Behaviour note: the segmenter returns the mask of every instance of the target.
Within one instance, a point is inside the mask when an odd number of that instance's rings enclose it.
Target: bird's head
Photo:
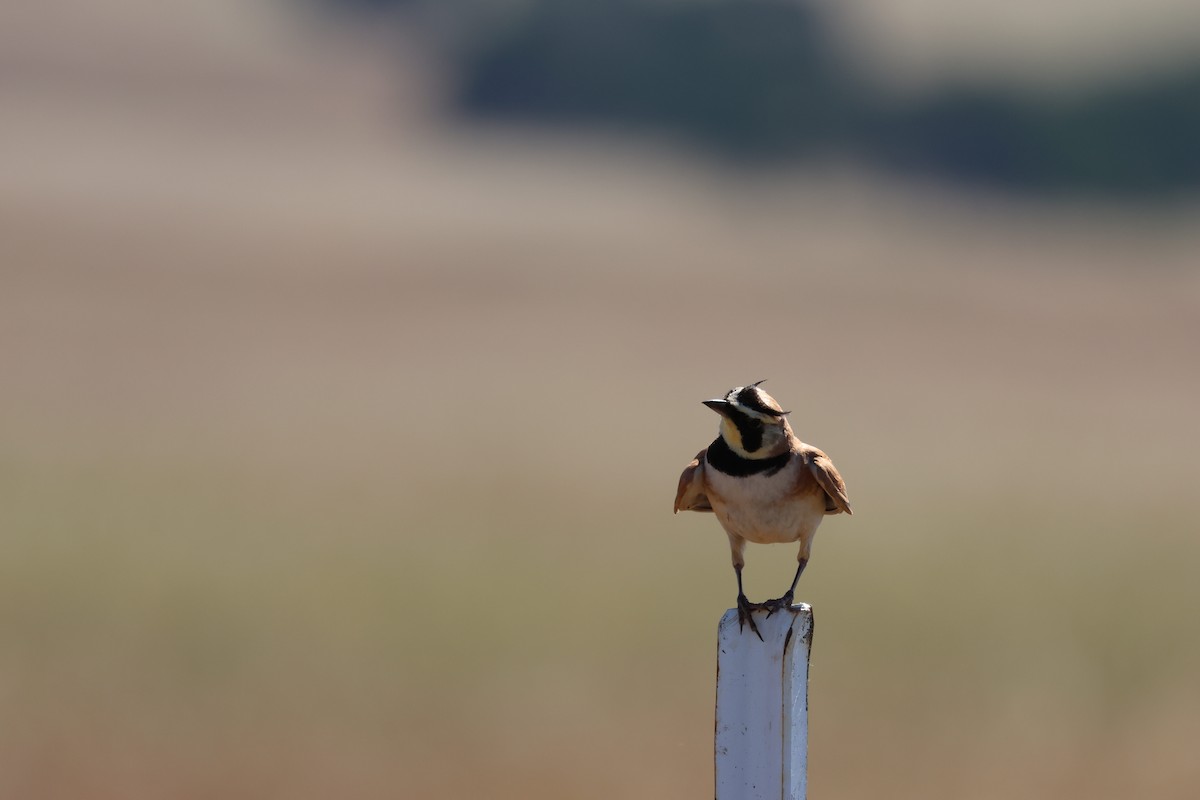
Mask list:
[[[768,394],[758,386],[765,381],[760,381],[752,385],[735,387],[722,398],[703,401],[704,405],[721,415],[720,435],[733,451],[744,458],[766,458],[775,456],[784,451],[790,446],[791,429],[786,418],[787,412]]]

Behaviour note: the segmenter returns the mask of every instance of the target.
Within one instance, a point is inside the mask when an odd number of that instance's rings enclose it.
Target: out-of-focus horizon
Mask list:
[[[1200,62],[1192,56],[1110,75],[1077,76],[1076,85],[1046,80],[1022,83],[1014,76],[981,76],[966,70],[932,80],[918,92],[888,74],[877,56],[854,46],[853,37],[839,31],[836,6],[792,0],[740,0],[736,2],[656,2],[650,0],[534,0],[496,25],[467,26],[498,31],[461,35],[449,50],[458,78],[457,105],[471,115],[657,132],[747,165],[771,166],[785,159],[846,159],[910,177],[929,176],[1009,191],[1072,196],[1095,193],[1165,198],[1200,188],[1200,161],[1193,143],[1200,139]],[[361,7],[361,0],[326,0],[338,7]],[[402,0],[402,7],[424,9],[422,0]]]
[[[667,512],[679,470],[716,432],[702,399],[764,376],[802,438],[828,451],[847,480],[856,515],[827,520],[796,596],[815,607],[810,783],[815,797],[1193,798],[1200,789],[1200,645],[1189,635],[1200,604],[1193,566],[1200,559],[1195,350],[1200,337],[1200,211],[1190,193],[987,191],[987,183],[821,155],[742,165],[681,136],[622,125],[539,126],[531,115],[500,123],[464,102],[469,55],[510,37],[524,3],[386,4],[383,16],[340,15],[323,2],[56,1],[0,9],[0,372],[0,524],[8,545],[0,570],[0,796],[29,798],[290,797],[686,798],[711,792],[713,634],[735,591],[724,536],[711,516]],[[905,97],[964,82],[1062,93],[1185,69],[1200,28],[1194,3],[908,4],[843,3],[820,5],[843,44]],[[778,594],[795,567],[790,546],[749,551],[746,588],[754,600]]]

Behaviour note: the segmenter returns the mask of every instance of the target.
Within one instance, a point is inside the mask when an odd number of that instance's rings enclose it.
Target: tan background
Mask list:
[[[1200,233],[1195,209],[1021,203],[881,179],[835,163],[753,178],[724,171],[663,145],[580,135],[552,139],[521,129],[475,131],[446,120],[421,42],[325,26],[278,3],[62,2],[0,11],[0,523],[0,796],[30,798],[692,798],[710,793],[715,622],[735,596],[725,541],[712,517],[668,513],[678,469],[715,434],[715,419],[698,401],[765,376],[803,438],[829,451],[847,480],[857,515],[826,521],[798,595],[817,610],[811,697],[811,795],[842,798],[1192,798],[1200,791],[1200,685],[1197,419]],[[1123,63],[1110,27],[1060,27],[1066,55],[1052,53],[1029,16],[991,22],[929,3],[894,21],[860,3],[857,36],[883,38],[912,73],[977,52],[981,70],[997,52],[1065,60],[1061,73]],[[751,550],[746,587],[754,599],[778,595],[795,566],[791,547]],[[1175,25],[1142,25],[1168,55],[1196,19],[1185,3],[1160,3]],[[943,50],[915,42],[958,19]]]

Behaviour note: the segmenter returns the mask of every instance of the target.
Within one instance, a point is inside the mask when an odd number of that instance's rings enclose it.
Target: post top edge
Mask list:
[[[769,615],[765,609],[757,609],[751,613],[760,629],[765,625],[780,632],[792,628],[795,633],[803,637],[811,635],[813,624],[813,611],[811,605],[804,603],[798,603]],[[738,609],[734,608],[726,610],[718,624],[719,631],[740,630]]]
[[[812,617],[812,605],[805,603],[797,603],[790,606],[786,609],[774,612],[778,614],[787,612],[795,616],[801,616]],[[724,616],[728,616],[732,615],[736,617],[738,613],[738,608],[727,609]]]

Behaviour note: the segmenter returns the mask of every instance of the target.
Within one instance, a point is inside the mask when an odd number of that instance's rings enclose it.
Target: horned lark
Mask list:
[[[722,398],[702,402],[721,416],[719,436],[684,469],[679,482],[673,510],[713,512],[727,533],[738,586],[737,604],[740,626],[747,624],[762,639],[751,614],[752,609],[767,608],[768,614],[791,605],[795,587],[810,557],[813,537],[824,516],[841,513],[853,514],[842,477],[824,452],[800,441],[791,430],[786,413],[772,397],[758,387],[764,381],[731,390]],[[789,590],[779,598],[761,603],[748,602],[741,583],[746,541],[765,544],[799,541],[798,566]]]

